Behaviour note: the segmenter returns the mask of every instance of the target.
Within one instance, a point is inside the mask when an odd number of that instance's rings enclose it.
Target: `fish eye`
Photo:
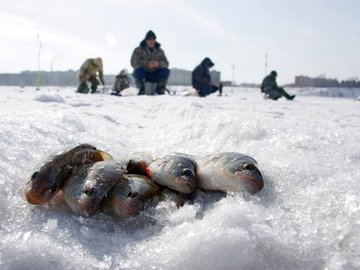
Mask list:
[[[250,163],[247,163],[242,166],[244,168],[242,169],[248,170],[252,170],[256,169],[256,166],[254,164]]]
[[[86,188],[83,193],[89,196],[93,195],[95,191],[95,188],[93,187],[89,188]]]
[[[193,171],[187,168],[183,169],[181,174],[182,176],[186,176],[190,177],[194,176],[194,175]]]
[[[128,197],[134,198],[138,196],[140,194],[138,192],[134,191],[135,192],[131,191],[128,193]]]
[[[41,173],[39,171],[35,171],[31,176],[31,180],[33,180],[37,178],[37,176]]]
[[[51,188],[51,193],[54,194],[56,192],[57,188],[56,184],[55,186],[54,184]]]

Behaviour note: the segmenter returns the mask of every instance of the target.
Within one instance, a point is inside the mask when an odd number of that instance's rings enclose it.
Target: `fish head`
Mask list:
[[[149,175],[153,176],[155,179],[155,183],[161,179],[160,185],[166,186],[174,190],[184,193],[190,193],[194,191],[197,187],[196,174],[196,163],[192,159],[180,156],[170,156],[165,158],[160,162],[160,166],[150,166],[147,170]]]
[[[236,182],[243,186],[249,193],[253,194],[259,191],[263,188],[264,184],[264,182],[261,173],[257,167],[254,163],[248,161],[244,161],[237,165],[236,168],[232,168],[232,172],[230,169]]]
[[[178,169],[174,169],[173,173],[175,177],[175,180],[176,186],[181,189],[177,189],[183,193],[190,193],[194,191],[196,187],[196,178],[194,169],[184,166],[179,165]]]
[[[31,204],[37,205],[41,205],[49,201],[55,194],[59,189],[58,185],[62,174],[62,169],[52,164],[48,164],[44,166],[39,170],[37,170],[31,175],[30,179],[26,185],[25,190],[25,194],[27,201]]]
[[[96,186],[86,185],[81,191],[81,193],[76,197],[75,210],[76,211],[73,211],[79,215],[87,217],[92,215],[98,212],[104,207],[106,198],[107,197],[107,193],[102,190],[102,189]]]
[[[117,163],[112,161],[101,161],[96,163],[81,166],[76,169],[71,177],[64,186],[63,191],[65,196],[65,200],[74,213],[81,216],[87,217],[97,213],[103,209],[109,194],[116,183],[120,178],[125,170],[125,167],[123,167]]]
[[[146,199],[150,197],[156,193],[158,189],[153,183],[149,182],[148,178],[140,175],[127,174],[122,177],[118,182],[111,192],[109,200],[107,203],[116,215],[122,218],[126,218],[138,215],[139,214]]]
[[[96,186],[92,186],[88,185],[82,186],[80,178],[84,177],[78,176],[70,179],[69,182],[70,188],[67,184],[64,190],[65,200],[67,204],[75,214],[80,216],[87,217],[91,216],[100,211],[103,207],[105,203],[105,198],[99,191]]]
[[[131,191],[123,190],[125,191],[117,192],[114,194],[112,194],[109,202],[113,211],[117,214],[116,215],[122,218],[126,218],[138,215],[140,213],[142,206],[142,202],[141,204],[139,193],[135,191]]]

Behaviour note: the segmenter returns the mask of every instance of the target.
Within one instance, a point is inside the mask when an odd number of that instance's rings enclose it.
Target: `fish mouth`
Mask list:
[[[175,182],[174,189],[180,192],[188,194],[193,192],[194,191],[196,187],[196,183],[195,182],[191,182],[182,178],[176,178]]]
[[[25,196],[28,203],[35,205],[42,205],[46,203],[51,199],[53,195],[50,189],[44,191],[39,193],[40,192],[35,192],[34,190],[28,189],[30,190],[25,191]]]
[[[135,216],[139,214],[141,209],[141,203],[136,199],[131,198],[127,198],[126,200],[114,197],[111,201],[110,204],[112,209],[116,214],[118,217],[123,218],[127,218]]]
[[[75,214],[80,216],[87,217],[94,215],[102,209],[105,203],[105,200],[102,200],[98,203],[95,201],[87,197],[81,197],[72,202],[71,208]]]
[[[259,177],[252,176],[242,172],[236,172],[235,175],[241,180],[244,185],[245,188],[249,193],[254,194],[257,192],[259,192],[264,186],[263,178]]]

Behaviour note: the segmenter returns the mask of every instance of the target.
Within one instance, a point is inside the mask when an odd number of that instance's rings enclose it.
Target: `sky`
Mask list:
[[[172,68],[179,68],[191,70],[205,57],[210,57],[215,63],[214,69],[222,72],[222,80],[234,80],[239,83],[244,82],[259,82],[268,71],[277,70],[279,83],[292,83],[296,75],[316,76],[320,75],[341,80],[360,76],[360,0],[304,0],[300,1],[276,0],[224,0],[220,1],[204,0],[153,0],[149,1],[137,0],[65,0],[59,1],[31,0],[2,0],[0,14],[0,73],[10,73],[38,69],[39,38],[42,45],[40,53],[40,70],[78,70],[86,58],[103,57],[105,74],[116,74],[124,68],[131,72],[130,59],[132,53],[150,29],[154,31],[166,54]],[[267,54],[267,68],[264,66]]]

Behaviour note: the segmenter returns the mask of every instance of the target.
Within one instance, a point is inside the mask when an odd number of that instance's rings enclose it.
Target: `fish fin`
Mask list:
[[[153,173],[150,167],[146,167],[145,171],[148,176],[151,177]]]
[[[100,155],[103,160],[112,160],[113,158],[110,154],[104,151],[100,150],[98,150],[99,155]]]
[[[65,204],[64,194],[63,194],[61,190],[60,191],[56,193],[54,197],[49,201],[49,206],[54,207],[58,207]]]

